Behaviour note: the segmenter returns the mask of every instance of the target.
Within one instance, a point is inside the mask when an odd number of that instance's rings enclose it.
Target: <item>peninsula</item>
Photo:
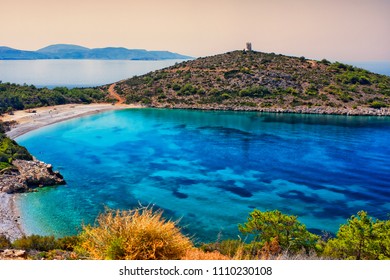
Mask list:
[[[179,108],[217,110],[231,110],[277,112],[354,115],[390,115],[390,77],[373,73],[366,70],[337,62],[332,63],[325,59],[320,61],[298,57],[244,50],[230,52],[183,62],[170,67],[116,83],[115,90],[125,97],[127,103],[137,103],[152,107],[163,108]],[[108,86],[102,87],[105,91]]]

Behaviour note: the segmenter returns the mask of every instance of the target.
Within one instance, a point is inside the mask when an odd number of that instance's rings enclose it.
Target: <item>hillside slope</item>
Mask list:
[[[303,58],[257,52],[234,51],[227,53],[184,62],[174,66],[139,76],[117,83],[115,88],[118,93],[124,95],[128,103],[141,103],[153,107],[208,109],[244,110],[262,111],[336,114],[369,115],[390,115],[390,77],[372,73],[368,71],[340,63],[331,63],[325,59],[321,61],[308,60]]]

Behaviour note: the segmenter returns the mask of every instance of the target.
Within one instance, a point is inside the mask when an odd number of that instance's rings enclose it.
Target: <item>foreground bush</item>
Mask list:
[[[368,260],[383,259],[390,259],[390,220],[385,221],[375,220],[364,211],[359,211],[356,217],[354,214],[348,221],[347,224],[341,225],[337,234],[337,237],[328,241],[324,251],[324,255],[340,259],[354,259],[359,260],[364,259]]]
[[[162,216],[162,211],[155,212],[148,207],[129,211],[116,211],[108,210],[104,213],[98,216],[96,226],[85,226],[80,236],[80,243],[77,251],[89,258],[94,259],[118,259],[141,260],[170,260],[179,259],[183,257],[188,249],[193,247],[190,239],[181,233],[175,222],[165,220]]]

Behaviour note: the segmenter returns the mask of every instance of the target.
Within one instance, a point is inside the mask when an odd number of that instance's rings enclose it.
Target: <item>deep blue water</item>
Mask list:
[[[232,112],[210,112],[183,110],[153,109],[134,109],[110,112],[67,121],[35,131],[16,139],[41,160],[52,163],[66,178],[68,185],[42,189],[38,192],[20,195],[19,206],[29,233],[54,234],[59,236],[77,232],[82,223],[92,223],[97,214],[106,206],[113,208],[130,209],[140,204],[164,209],[166,218],[178,219],[185,232],[195,236],[198,241],[215,241],[221,232],[223,238],[238,237],[237,224],[245,222],[249,212],[256,208],[263,210],[278,209],[289,214],[294,214],[313,231],[326,230],[334,233],[347,218],[361,210],[367,210],[371,216],[383,219],[390,213],[390,117],[364,117]]]

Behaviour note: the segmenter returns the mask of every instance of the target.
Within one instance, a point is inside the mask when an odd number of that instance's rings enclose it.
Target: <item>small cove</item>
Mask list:
[[[42,189],[38,192],[20,195],[18,203],[28,233],[49,234],[60,236],[77,233],[82,223],[93,223],[97,214],[103,211],[105,206],[112,208],[129,209],[141,204],[163,209],[167,218],[181,219],[180,225],[187,234],[194,235],[197,241],[215,241],[221,233],[223,238],[234,238],[238,235],[237,224],[245,222],[248,213],[254,209],[267,210],[278,209],[286,213],[295,215],[314,232],[322,230],[333,232],[350,216],[360,210],[367,210],[371,216],[384,219],[390,211],[390,117],[359,117],[241,112],[209,112],[190,110],[146,109],[132,109],[104,113],[63,122],[34,131],[18,138],[18,142],[26,147],[39,159],[53,164],[65,176],[68,185]]]

